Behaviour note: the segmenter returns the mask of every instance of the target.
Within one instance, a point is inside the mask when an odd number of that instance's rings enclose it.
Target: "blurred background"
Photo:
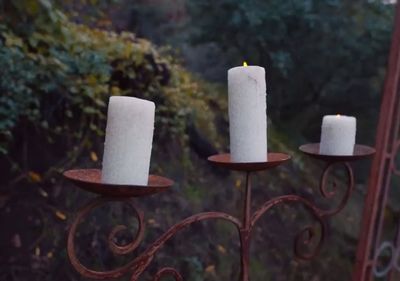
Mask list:
[[[70,265],[66,253],[66,231],[75,211],[95,195],[77,189],[61,178],[63,170],[79,167],[101,167],[108,98],[112,95],[127,95],[153,100],[157,105],[151,172],[173,178],[177,182],[169,192],[134,201],[145,211],[147,227],[145,241],[131,257],[115,258],[107,247],[107,236],[111,226],[124,222],[133,228],[119,237],[121,244],[131,240],[137,226],[132,213],[123,205],[111,204],[94,212],[81,227],[77,238],[78,254],[84,264],[101,271],[130,260],[174,223],[196,212],[213,210],[224,211],[239,217],[244,183],[242,174],[229,172],[210,166],[205,159],[210,155],[229,150],[229,124],[227,118],[227,70],[244,62],[266,67],[268,95],[268,140],[270,150],[290,153],[294,160],[273,171],[256,175],[254,191],[254,208],[270,198],[284,194],[298,194],[316,202],[323,208],[333,208],[341,196],[340,191],[336,200],[322,200],[317,189],[323,164],[305,157],[296,150],[298,146],[307,142],[318,142],[322,115],[337,113],[356,116],[358,125],[357,142],[373,146],[393,24],[395,1],[297,0],[52,0],[0,0],[0,280],[83,280]],[[251,280],[302,281],[350,281],[370,164],[367,160],[356,167],[356,191],[346,209],[328,222],[328,238],[320,255],[309,263],[294,260],[292,249],[295,234],[313,220],[300,205],[277,207],[262,219],[253,234]],[[148,280],[160,266],[174,266],[180,269],[186,281],[236,280],[239,273],[239,241],[235,229],[225,222],[209,222],[196,224],[170,241],[157,256],[142,280]],[[394,218],[400,215],[395,198],[385,216]],[[338,171],[336,177],[340,182],[344,171]]]

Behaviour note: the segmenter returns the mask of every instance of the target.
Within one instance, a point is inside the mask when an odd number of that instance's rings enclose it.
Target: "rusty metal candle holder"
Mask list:
[[[327,166],[322,174],[319,188],[323,197],[330,198],[335,194],[336,190],[328,191],[328,185],[327,180],[335,165],[340,164],[345,166],[347,173],[347,189],[338,207],[330,210],[319,209],[315,204],[300,196],[294,195],[284,195],[269,200],[252,213],[251,204],[252,200],[251,196],[252,190],[251,177],[255,172],[274,168],[289,160],[290,156],[283,153],[268,153],[268,161],[255,163],[237,163],[230,161],[230,154],[220,154],[209,157],[208,160],[215,165],[231,170],[241,171],[245,173],[246,181],[244,204],[242,219],[237,218],[222,212],[206,212],[193,215],[179,222],[171,227],[155,241],[141,254],[124,266],[108,271],[98,271],[90,269],[83,265],[77,257],[75,249],[74,238],[79,224],[88,214],[92,210],[113,201],[127,202],[134,212],[138,221],[138,229],[134,240],[126,245],[119,245],[113,240],[120,231],[127,229],[125,225],[119,225],[113,228],[108,237],[108,244],[111,251],[117,255],[125,255],[133,252],[140,244],[144,235],[144,214],[134,206],[129,198],[146,196],[167,190],[173,184],[172,180],[158,176],[150,175],[148,186],[111,185],[100,183],[101,171],[92,169],[84,170],[71,170],[64,173],[65,177],[70,180],[77,186],[83,189],[101,195],[84,206],[78,213],[69,230],[67,246],[68,255],[73,267],[84,277],[94,279],[115,279],[130,274],[130,281],[136,281],[148,267],[156,254],[169,239],[186,227],[196,222],[207,220],[222,219],[232,224],[237,228],[240,239],[241,270],[240,281],[249,281],[249,264],[250,258],[249,254],[251,234],[258,220],[269,210],[275,206],[282,204],[288,204],[298,202],[303,204],[320,225],[320,233],[315,225],[308,225],[295,237],[294,246],[295,256],[300,259],[309,260],[318,254],[325,237],[325,219],[339,213],[345,206],[354,188],[354,178],[352,169],[349,163],[372,155],[376,151],[369,146],[356,145],[354,155],[348,156],[332,156],[319,154],[319,144],[308,144],[300,147],[300,150],[310,156],[327,162]],[[153,281],[159,281],[163,277],[168,276],[172,277],[177,281],[183,281],[181,274],[174,268],[165,267],[159,270],[153,277]],[[304,250],[304,246],[310,245],[316,236],[317,240],[312,249]]]

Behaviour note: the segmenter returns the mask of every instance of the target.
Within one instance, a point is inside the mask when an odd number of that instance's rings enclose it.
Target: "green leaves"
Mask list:
[[[376,104],[380,94],[380,90],[377,84],[382,85],[381,69],[385,67],[387,59],[393,22],[393,5],[385,5],[380,1],[356,1],[334,0],[325,1],[307,0],[282,1],[278,0],[267,1],[257,0],[224,0],[220,1],[204,0],[188,0],[191,20],[188,29],[192,29],[192,43],[206,45],[212,42],[221,48],[226,65],[239,65],[244,58],[252,64],[266,66],[269,89],[269,115],[275,123],[286,125],[288,132],[293,125],[293,131],[309,137],[308,126],[301,128],[298,123],[300,113],[293,109],[301,107],[307,124],[319,120],[322,115],[330,113],[343,112],[365,118],[369,121],[376,117],[378,108]],[[349,97],[353,100],[363,100],[360,102],[349,102]],[[313,139],[318,135],[312,135]]]
[[[0,98],[0,150],[7,154],[14,144],[13,137],[19,135],[25,130],[33,128],[40,139],[49,142],[43,144],[49,153],[51,146],[59,153],[61,145],[67,145],[66,150],[77,147],[72,156],[66,156],[73,160],[78,158],[77,154],[102,144],[105,127],[107,106],[110,95],[127,95],[149,99],[157,102],[156,139],[176,139],[182,146],[187,140],[186,130],[188,120],[198,112],[207,112],[207,115],[199,114],[197,120],[211,135],[215,135],[213,124],[214,113],[210,110],[205,93],[206,89],[185,70],[176,63],[169,53],[161,53],[149,41],[136,38],[134,34],[125,32],[119,34],[76,24],[67,20],[63,13],[45,1],[34,1],[40,9],[47,9],[46,14],[30,19],[30,13],[24,9],[25,0],[16,0],[15,16],[7,14],[10,21],[0,25],[0,90],[2,94]],[[25,19],[22,23],[30,26],[30,32],[25,32],[12,23],[21,18]],[[49,15],[56,15],[54,22]]]

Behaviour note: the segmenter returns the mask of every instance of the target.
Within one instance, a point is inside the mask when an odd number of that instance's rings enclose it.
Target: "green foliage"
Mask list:
[[[319,125],[321,116],[328,113],[355,114],[365,121],[363,129],[367,129],[377,115],[379,96],[384,75],[393,21],[393,5],[386,5],[379,1],[348,1],[344,0],[326,1],[307,0],[301,1],[224,0],[220,1],[204,0],[188,0],[192,38],[194,44],[204,44],[212,42],[219,46],[230,65],[240,65],[245,59],[252,64],[264,65],[267,70],[269,101],[269,116],[278,124],[292,124],[293,131],[309,135],[317,130],[309,123]]]
[[[24,60],[24,54],[17,49],[12,49],[4,48],[2,43],[0,50],[0,62],[3,66],[0,70],[1,79],[0,84],[2,94],[0,98],[0,131],[1,135],[0,150],[1,153],[6,153],[7,144],[12,140],[12,135],[11,131],[16,125],[21,114],[22,113],[32,121],[38,118],[38,112],[32,108],[38,107],[38,100],[33,96],[32,91],[28,86],[28,84],[34,82],[35,76],[33,75],[34,63]]]
[[[59,143],[67,143],[66,147],[72,154],[67,154],[67,159],[76,159],[82,151],[91,149],[102,141],[106,116],[106,105],[110,95],[128,95],[152,100],[157,103],[157,139],[174,138],[181,143],[186,141],[186,122],[196,110],[209,111],[207,100],[204,96],[202,86],[170,56],[157,49],[148,41],[137,38],[131,33],[118,33],[94,29],[69,21],[65,15],[55,8],[47,1],[29,1],[13,1],[7,8],[8,21],[0,25],[0,64],[4,67],[0,69],[1,80],[0,119],[1,137],[0,148],[2,153],[7,153],[15,140],[14,135],[27,130],[39,136],[45,136],[48,144],[57,143],[56,149],[60,150]],[[212,123],[207,120],[203,120],[210,132],[212,134]],[[213,118],[211,113],[206,116],[197,120]],[[19,164],[20,159],[13,159]]]

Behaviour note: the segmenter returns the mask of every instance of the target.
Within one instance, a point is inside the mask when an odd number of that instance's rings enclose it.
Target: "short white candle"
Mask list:
[[[326,155],[353,155],[356,135],[356,119],[355,117],[339,115],[328,115],[323,117],[321,134],[320,147],[320,153]]]
[[[231,160],[234,162],[263,162],[267,160],[267,127],[266,104],[266,91],[265,68],[257,66],[244,66],[229,69],[228,74],[229,113],[230,147]]]
[[[148,181],[153,136],[155,112],[155,105],[153,102],[132,97],[127,97],[115,96],[110,98],[108,110],[104,153],[103,157],[102,182],[116,184],[126,184],[147,185]]]

